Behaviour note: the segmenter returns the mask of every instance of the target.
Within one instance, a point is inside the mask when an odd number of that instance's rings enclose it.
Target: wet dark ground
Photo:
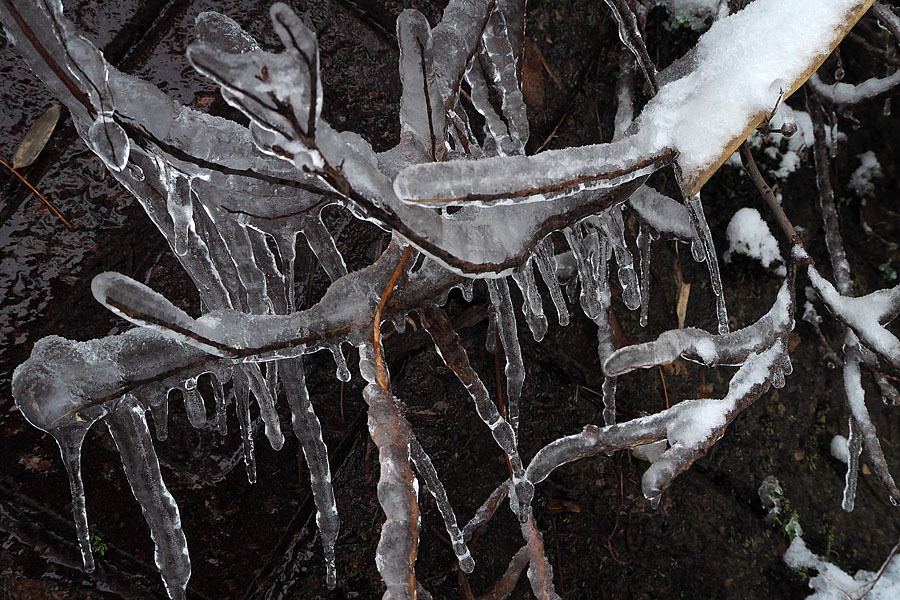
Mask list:
[[[708,456],[679,478],[654,511],[639,493],[644,463],[624,453],[569,464],[537,488],[536,513],[560,593],[566,598],[804,598],[809,589],[803,575],[789,570],[780,559],[790,540],[783,530],[765,522],[756,491],[765,476],[777,475],[804,529],[808,546],[847,570],[877,569],[900,534],[900,518],[866,467],[853,514],[840,510],[844,466],[829,455],[830,440],[848,428],[839,370],[829,363],[814,331],[799,319],[791,339],[794,371],[783,390],[772,390],[738,418]],[[93,576],[80,571],[66,478],[52,439],[27,424],[12,404],[8,379],[42,336],[56,334],[82,341],[123,330],[127,326],[94,303],[88,285],[97,273],[113,269],[139,279],[196,314],[196,292],[139,206],[104,173],[101,165],[63,120],[42,157],[24,173],[77,227],[70,233],[11,175],[0,178],[0,598],[163,598],[162,586],[153,566],[152,544],[105,427],[94,427],[85,444],[85,488],[98,565]],[[259,482],[249,485],[240,462],[236,420],[229,414],[229,437],[191,429],[173,398],[169,440],[157,445],[164,476],[181,509],[194,566],[188,598],[378,598],[382,592],[373,557],[382,517],[375,495],[377,454],[366,436],[360,378],[341,386],[331,361],[317,355],[308,358],[310,394],[325,427],[343,528],[337,546],[340,589],[327,593],[305,468],[293,439],[279,453],[258,442]],[[609,140],[612,131],[617,39],[606,10],[587,0],[530,1],[524,84],[532,123],[532,151],[558,126],[550,148]],[[292,3],[314,24],[320,39],[327,117],[335,126],[360,132],[380,150],[397,142],[399,90],[392,22],[403,7],[419,7],[434,24],[441,8],[430,2],[309,1]],[[505,462],[459,385],[419,333],[410,329],[386,340],[393,382],[422,445],[431,454],[461,520],[466,520],[506,474]],[[67,11],[121,69],[148,79],[185,103],[223,113],[216,89],[189,69],[183,55],[194,17],[203,10],[217,9],[237,19],[266,45],[274,42],[267,20],[268,0],[234,2],[129,0],[115,3],[67,2]],[[900,262],[896,249],[898,219],[891,201],[897,192],[897,119],[883,116],[880,104],[857,114],[859,129],[843,126],[849,137],[836,160],[841,216],[847,249],[860,291],[884,287]],[[521,328],[527,375],[523,396],[521,446],[526,457],[557,437],[601,421],[595,328],[576,310],[568,328],[554,326],[539,345]],[[651,320],[645,331],[620,303],[614,304],[624,340],[645,341],[675,326],[676,270],[692,285],[686,322],[712,330],[713,304],[705,269],[670,241],[654,244]],[[619,420],[661,410],[669,401],[725,394],[730,370],[708,370],[679,361],[664,368],[620,379]],[[5,39],[0,39],[0,152],[7,160],[27,129],[53,102]],[[722,267],[733,328],[748,325],[767,310],[781,281],[757,263],[738,258]],[[436,598],[463,598],[452,554],[431,497],[424,495],[418,575]],[[477,595],[498,578],[521,543],[512,515],[504,508],[473,546],[477,569],[467,580]],[[746,177],[727,166],[703,190],[718,248],[725,248],[724,227],[740,205],[765,209]],[[805,240],[814,257],[825,265],[811,162],[780,186],[789,216],[805,229]],[[482,290],[470,306],[452,294],[449,307],[476,368],[491,383],[499,363],[485,349],[487,301]],[[347,224],[337,242],[353,267],[370,261],[380,234],[332,209],[331,225]],[[647,24],[649,49],[662,66],[688,49],[697,35],[685,28],[670,32],[658,11]],[[845,187],[860,151],[874,149],[885,173],[866,207]],[[884,407],[868,380],[873,415],[890,465],[900,464],[898,409]],[[323,292],[326,278],[320,270],[313,275],[312,297]],[[824,329],[834,348],[840,348],[840,329],[829,323]],[[301,254],[297,279],[305,285],[310,257]],[[531,597],[523,578],[512,597]],[[855,65],[851,47],[844,54],[850,77]],[[861,234],[864,217],[874,234]]]

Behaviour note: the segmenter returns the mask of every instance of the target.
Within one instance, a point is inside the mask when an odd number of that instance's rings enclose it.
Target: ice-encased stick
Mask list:
[[[389,374],[386,367],[376,364],[374,344],[368,341],[360,346],[360,372],[368,384],[362,392],[368,408],[368,427],[370,435],[379,453],[379,479],[377,485],[377,496],[386,518],[382,528],[376,551],[376,566],[387,588],[382,600],[413,600],[416,596],[415,562],[418,550],[418,532],[420,517],[418,498],[418,484],[410,463],[410,443],[413,437],[409,423],[400,412],[398,403],[389,390]],[[381,383],[376,383],[376,373]]]
[[[446,150],[444,143],[445,115],[443,102],[435,80],[432,31],[424,15],[415,10],[405,9],[397,18],[396,28],[400,51],[399,67],[402,90],[400,108],[401,139],[419,146],[423,160],[433,161],[441,160]]]
[[[419,474],[425,482],[430,492],[434,498],[439,511],[442,517],[455,554],[462,570],[466,573],[471,573],[474,569],[475,563],[466,544],[463,534],[459,528],[456,517],[444,487],[430,458],[416,438],[412,437],[410,444],[411,457]]]
[[[470,364],[465,350],[443,311],[434,305],[423,305],[419,310],[423,326],[432,338],[439,356],[454,373],[463,385],[473,401],[479,416],[490,429],[496,443],[507,455],[509,459],[514,487],[513,509],[523,521],[530,513],[530,505],[534,492],[534,486],[526,479],[524,468],[518,451],[516,435],[510,423],[501,416],[482,381]]]
[[[653,341],[624,347],[614,352],[605,362],[604,371],[607,375],[618,376],[640,368],[648,368],[667,363],[681,356],[711,366],[722,364],[741,364],[751,352],[760,352],[770,345],[773,339],[790,331],[793,326],[792,310],[793,302],[790,285],[793,277],[790,273],[778,293],[771,309],[751,326],[725,334],[716,335],[694,328],[666,331]]]

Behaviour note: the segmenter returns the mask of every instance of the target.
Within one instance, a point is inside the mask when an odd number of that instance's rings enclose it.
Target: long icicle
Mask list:
[[[525,376],[524,366],[518,336],[518,329],[507,281],[503,279],[489,279],[487,283],[492,305],[496,314],[496,320],[499,336],[506,358],[505,372],[507,383],[507,404],[509,421],[515,433],[518,433],[519,413],[519,404]]]
[[[144,410],[133,397],[126,396],[119,407],[108,415],[106,422],[120,454],[126,475],[135,497],[141,506],[144,517],[149,526],[155,547],[154,561],[161,574],[169,596],[173,600],[184,599],[187,583],[191,574],[191,566],[186,542],[177,505],[165,485],[145,417]]]
[[[326,564],[326,582],[329,589],[333,589],[336,585],[335,546],[339,531],[340,523],[335,500],[328,457],[328,451],[323,439],[321,425],[312,405],[307,391],[302,359],[282,360],[281,378],[286,399],[291,410],[293,431],[299,441],[309,469],[310,484],[317,510],[316,521],[321,535]]]
[[[475,564],[458,524],[455,513],[450,503],[445,489],[429,456],[415,437],[412,437],[410,445],[411,457],[418,473],[422,477],[434,499],[441,514],[453,549],[463,572],[470,573],[474,570]]]

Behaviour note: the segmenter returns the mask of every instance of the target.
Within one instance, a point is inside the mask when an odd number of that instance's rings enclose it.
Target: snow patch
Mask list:
[[[848,186],[852,190],[860,197],[867,198],[872,197],[875,191],[874,180],[881,178],[883,174],[880,163],[873,151],[868,151],[857,156],[859,157],[861,165],[852,173]]]
[[[756,209],[750,208],[742,208],[735,213],[726,230],[726,236],[730,246],[724,255],[725,262],[730,262],[732,253],[740,254],[759,260],[765,268],[772,268],[776,274],[784,276],[786,272],[783,259],[781,255],[776,241],[769,228]]]

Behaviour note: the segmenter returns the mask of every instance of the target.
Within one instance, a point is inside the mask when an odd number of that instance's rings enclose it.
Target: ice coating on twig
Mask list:
[[[616,187],[624,183],[646,176],[670,162],[672,155],[667,149],[643,148],[639,137],[629,137],[613,143],[547,151],[531,156],[510,156],[471,161],[460,160],[434,164],[413,165],[403,170],[394,181],[394,192],[406,201],[437,206],[448,206],[472,204],[543,202],[585,191]]]
[[[507,455],[513,473],[514,499],[513,507],[522,521],[530,512],[530,505],[534,492],[534,487],[525,477],[525,471],[518,451],[515,431],[508,421],[501,416],[482,381],[469,363],[467,354],[455,332],[441,309],[432,305],[419,308],[424,328],[428,331],[442,360],[454,373],[463,385],[475,404],[479,416],[490,429],[495,441]]]
[[[488,20],[482,38],[483,52],[487,59],[486,72],[500,92],[502,111],[512,143],[522,152],[528,139],[529,129],[524,98],[520,89],[517,62],[506,17],[501,6],[504,2],[498,2]]]
[[[465,78],[470,87],[472,104],[485,121],[484,127],[485,139],[484,148],[486,152],[503,156],[517,155],[522,154],[523,146],[520,141],[513,136],[502,116],[496,112],[490,98],[490,90],[487,76],[482,65],[482,55],[477,55],[470,64],[466,72]],[[440,206],[446,204],[436,203]]]
[[[640,221],[650,226],[658,233],[683,241],[691,241],[696,239],[697,234],[692,223],[688,210],[685,205],[670,198],[645,185],[638,189],[628,200],[628,204]]]
[[[900,72],[896,72],[883,78],[871,78],[857,84],[852,84],[841,82],[836,82],[832,84],[825,84],[817,74],[812,75],[809,80],[809,84],[815,92],[834,105],[841,108],[852,107],[865,102],[878,100],[893,93],[900,85]]]
[[[860,445],[856,437],[861,438],[862,444],[871,458],[874,472],[887,490],[892,504],[896,505],[900,504],[900,492],[890,472],[874,425],[865,402],[865,393],[861,384],[860,367],[862,360],[861,353],[858,349],[858,341],[852,332],[848,330],[845,345],[844,385],[852,420],[856,424],[851,426],[849,447],[854,448]],[[852,511],[853,505],[851,485],[847,485],[843,502],[845,510]],[[848,482],[855,477],[848,472]],[[849,464],[858,463],[858,459],[855,461],[851,460]]]
[[[376,565],[387,588],[382,600],[412,600],[416,597],[414,568],[418,547],[419,508],[417,495],[418,485],[410,465],[410,444],[413,439],[409,424],[400,413],[398,404],[394,397],[376,382],[377,368],[372,345],[361,345],[360,350],[360,372],[369,384],[363,389],[363,396],[368,406],[368,424],[370,436],[378,449],[380,470],[377,491],[378,498],[386,517],[376,551]]]
[[[446,152],[444,145],[444,115],[443,102],[435,82],[433,45],[431,28],[423,15],[417,11],[407,8],[397,18],[397,36],[400,48],[400,76],[403,91],[400,108],[401,138],[407,138],[419,144],[425,157],[431,161],[440,160]]]
[[[792,308],[793,304],[788,277],[782,285],[770,310],[755,323],[745,328],[724,334],[716,335],[694,328],[678,329],[665,332],[652,342],[624,347],[614,352],[604,364],[605,374],[612,376],[619,376],[639,368],[645,368],[670,362],[680,356],[711,366],[722,364],[741,364],[751,352],[761,352],[774,337],[789,331],[793,328]]]
[[[730,382],[727,395],[722,399],[687,400],[681,403],[677,416],[667,424],[666,435],[670,446],[656,462],[652,463],[642,477],[642,488],[644,495],[654,507],[658,504],[661,495],[669,486],[674,478],[686,469],[714,443],[722,436],[726,427],[740,410],[742,404],[746,405],[753,401],[767,388],[773,372],[777,369],[785,349],[778,339],[773,346],[759,354],[751,353]]]
[[[134,495],[140,505],[145,518],[150,528],[155,547],[154,558],[170,598],[177,600],[185,598],[185,591],[191,572],[191,567],[185,538],[177,505],[163,482],[159,465],[143,410],[133,399],[126,396],[119,407],[108,415],[106,421],[121,456],[125,472]]]
[[[436,503],[443,520],[454,551],[460,564],[460,568],[466,573],[471,573],[474,569],[475,565],[465,541],[464,537],[458,526],[456,516],[449,502],[446,491],[438,476],[437,472],[430,458],[421,446],[417,439],[413,438],[410,444],[411,457],[419,474],[425,482]]]
[[[807,271],[811,284],[832,314],[851,329],[865,346],[877,353],[896,368],[900,368],[900,340],[884,327],[900,313],[900,286],[888,289],[878,290],[865,296],[854,298],[842,295],[810,265]]]
[[[222,54],[219,50],[201,41],[188,47],[187,57],[197,69],[223,86],[223,95],[227,101],[254,118],[254,123],[260,130],[257,138],[274,153],[279,153],[275,146],[292,153],[297,167],[319,167],[323,165],[320,154],[312,149],[322,102],[322,91],[318,75],[319,59],[316,37],[285,4],[277,3],[271,7],[270,14],[275,30],[285,47],[284,52],[276,54],[255,50],[232,54]],[[291,110],[290,116],[284,112],[286,108]]]

